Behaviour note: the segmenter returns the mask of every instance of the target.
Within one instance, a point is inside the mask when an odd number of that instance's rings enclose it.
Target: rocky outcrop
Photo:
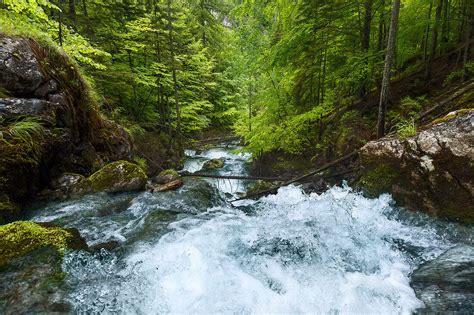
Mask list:
[[[83,79],[75,66],[64,53],[53,47],[45,47],[30,39],[17,37],[10,37],[0,34],[0,199],[7,199],[11,202],[25,202],[48,185],[52,178],[57,178],[66,171],[86,175],[90,174],[109,162],[131,158],[131,147],[128,135],[121,127],[101,116],[98,112],[96,103],[91,95],[89,86]]]
[[[471,223],[474,221],[474,110],[464,110],[459,112],[450,114],[443,119],[436,121],[430,126],[415,136],[403,140],[393,136],[370,142],[361,149],[360,153],[363,169],[359,185],[364,187],[369,194],[375,195],[385,192],[391,192],[398,205],[415,210],[422,210],[439,217]]]

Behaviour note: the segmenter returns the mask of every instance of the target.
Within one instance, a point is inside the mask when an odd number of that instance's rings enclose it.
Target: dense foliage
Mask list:
[[[0,31],[34,36],[50,43],[55,42],[77,61],[92,83],[104,110],[131,129],[159,130],[182,140],[193,136],[196,131],[233,126],[236,132],[245,138],[248,150],[257,154],[277,150],[298,155],[311,147],[326,145],[322,139],[322,120],[349,105],[376,95],[381,82],[391,17],[392,0],[331,1],[287,0],[264,1],[250,0],[127,0],[120,1],[100,0],[2,0],[0,4]],[[460,68],[449,80],[466,79],[472,72],[472,63],[469,58],[473,35],[473,4],[468,0],[402,0],[392,72],[396,74],[403,70],[407,73],[422,66],[426,69],[425,80],[429,81],[432,64],[437,56],[455,51]],[[420,104],[419,100],[406,99],[405,104],[415,104],[400,115],[388,114],[390,123],[413,132],[413,112]],[[373,124],[372,118],[359,115],[361,123]],[[347,130],[334,128],[333,134],[351,133]],[[354,114],[347,109],[340,122]]]

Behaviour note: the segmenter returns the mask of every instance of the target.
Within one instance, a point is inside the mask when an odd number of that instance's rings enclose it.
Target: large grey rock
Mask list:
[[[361,149],[360,154],[364,170],[360,184],[375,193],[390,192],[399,205],[415,210],[422,210],[439,217],[474,223],[474,111],[468,110],[451,114],[413,137],[403,140],[392,136],[368,143]]]
[[[434,314],[444,314],[460,312],[468,314],[472,314],[474,310],[474,247],[467,245],[461,245],[449,250],[437,258],[424,264],[414,271],[411,277],[411,286],[414,288],[417,295],[425,304],[426,308],[418,313]]]
[[[15,96],[23,97],[26,96],[33,95],[35,90],[39,88],[47,80],[35,55],[28,40],[21,38],[0,37],[0,85]]]
[[[48,120],[54,120],[55,113],[59,105],[40,99],[31,98],[33,99],[15,98],[9,98],[7,99],[0,99],[0,117],[21,116],[27,115],[32,116],[39,116]]]

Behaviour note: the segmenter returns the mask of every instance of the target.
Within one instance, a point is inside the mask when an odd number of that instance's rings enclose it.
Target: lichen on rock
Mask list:
[[[105,166],[88,178],[91,184],[93,192],[100,192],[100,191],[112,193],[131,191],[138,191],[144,189],[147,181],[147,176],[143,170],[138,165],[125,161],[116,161]]]

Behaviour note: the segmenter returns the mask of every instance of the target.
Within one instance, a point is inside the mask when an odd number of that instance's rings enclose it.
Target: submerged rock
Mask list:
[[[467,314],[474,312],[474,247],[467,245],[461,245],[449,250],[437,258],[424,264],[414,271],[411,277],[411,286],[414,288],[417,295],[425,304],[425,308],[419,311],[419,313],[426,314],[443,314],[459,312],[461,310]]]
[[[37,249],[50,247],[62,254],[67,249],[87,249],[87,245],[80,235],[78,231],[74,229],[62,229],[52,224],[44,223],[37,223],[25,221],[19,221],[0,226],[0,266],[6,265],[14,259],[25,255]]]
[[[92,191],[97,192],[102,191],[112,193],[144,190],[147,180],[147,176],[143,170],[138,165],[125,161],[117,161],[107,165],[92,175],[88,179],[92,186]]]
[[[391,192],[398,205],[414,210],[422,210],[439,217],[470,223],[474,222],[474,181],[473,175],[474,171],[474,110],[469,110],[459,114],[450,114],[445,119],[418,133],[417,135],[404,140],[391,136],[370,142],[361,149],[360,153],[363,169],[359,185],[365,188],[370,195],[376,195],[386,192]]]
[[[210,169],[214,169],[223,168],[225,163],[225,162],[224,158],[221,158],[217,159],[212,159],[208,161],[205,162],[202,168],[203,170]]]

